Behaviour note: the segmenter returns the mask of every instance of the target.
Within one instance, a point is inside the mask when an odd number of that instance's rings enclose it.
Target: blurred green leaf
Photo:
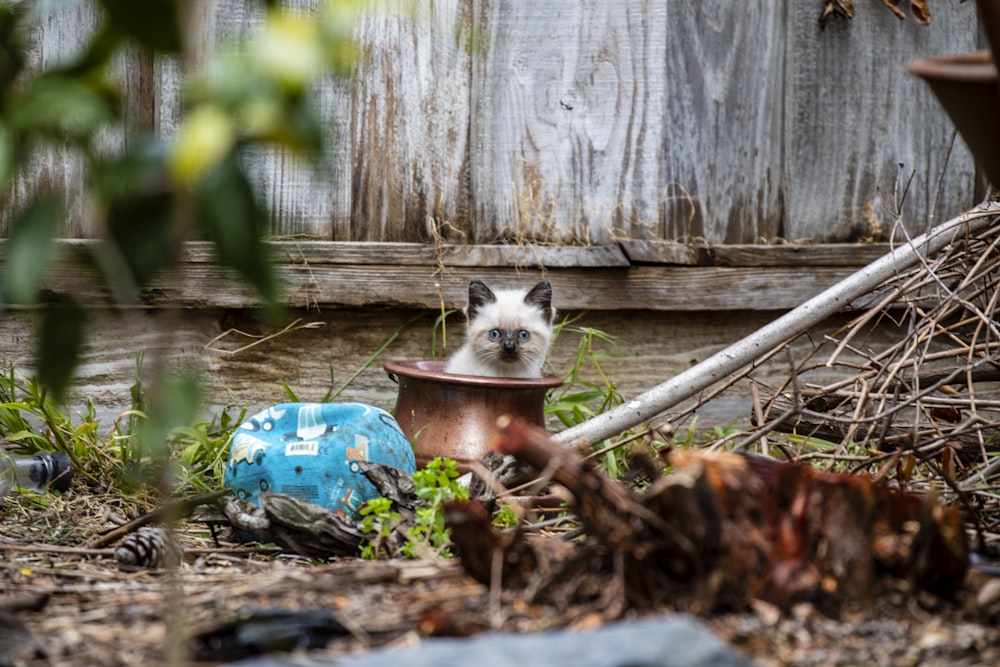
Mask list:
[[[240,112],[244,133],[248,140],[274,144],[308,159],[315,168],[323,167],[324,153],[323,149],[326,143],[326,129],[315,110],[306,99],[302,97],[284,101],[262,98],[255,99],[243,107]]]
[[[60,232],[63,213],[61,201],[50,195],[43,195],[23,208],[11,223],[4,264],[7,299],[10,303],[29,304],[34,303],[56,251],[55,239]]]
[[[185,99],[190,109],[202,104],[214,103],[234,111],[249,99],[255,97],[269,99],[277,97],[277,91],[270,83],[264,73],[254,68],[248,60],[237,53],[226,53],[211,63],[205,70],[194,73],[186,80]]]
[[[191,81],[187,91],[187,101],[196,107],[218,106],[228,114],[243,137],[250,141],[276,144],[309,158],[315,163],[320,161],[326,141],[326,129],[315,107],[315,101],[307,95],[285,89],[247,58],[230,57],[219,62],[207,73]],[[197,142],[211,145],[216,142],[211,140]],[[225,136],[224,132],[214,131],[215,136]]]
[[[15,138],[6,125],[0,122],[0,193],[7,191],[7,187],[15,172],[16,166],[16,157]]]
[[[326,52],[326,59],[333,71],[342,76],[349,75],[356,61],[358,50],[354,37],[354,29],[363,7],[363,2],[359,0],[328,0],[325,4],[325,11],[322,15],[322,22],[321,29]]]
[[[175,223],[175,196],[166,173],[166,147],[157,137],[149,137],[134,143],[131,150],[119,158],[103,164],[98,168],[97,189],[107,206],[109,239],[117,246],[115,254],[126,264],[137,287],[143,287],[160,271],[176,261],[182,238],[182,232]]]
[[[293,94],[302,93],[324,70],[324,50],[319,23],[314,19],[287,8],[273,8],[267,12],[263,29],[256,37],[249,55],[255,62],[258,69],[264,72],[284,90]]]
[[[122,48],[123,36],[119,33],[104,24],[91,39],[79,57],[73,62],[63,67],[53,69],[64,74],[79,77],[91,75],[100,75],[100,70],[108,64]]]
[[[186,116],[178,131],[168,159],[171,174],[179,183],[187,183],[200,180],[220,163],[232,150],[236,137],[233,121],[223,109],[216,105],[206,104],[197,107]]]
[[[180,0],[100,0],[100,4],[104,7],[108,14],[112,28],[131,38],[150,50],[167,53],[179,53],[182,45],[181,33]]]
[[[45,309],[40,326],[35,357],[37,361],[37,378],[40,384],[47,388],[55,401],[61,400],[67,388],[82,351],[84,341],[85,311],[74,298],[66,296]]]
[[[13,131],[40,132],[73,139],[88,140],[105,124],[113,120],[117,114],[114,94],[102,85],[59,74],[49,74],[41,77],[22,95],[11,102],[8,112],[8,123]]]
[[[296,152],[307,156],[315,161],[321,156],[325,141],[324,126],[314,107],[306,100],[300,98],[288,107],[286,113],[285,124],[282,131],[277,132],[272,136],[263,138],[274,141]]]
[[[152,419],[162,425],[165,429],[170,430],[189,425],[195,422],[202,404],[203,388],[199,378],[195,375],[187,373],[168,374],[156,389],[151,407],[150,415]]]
[[[168,185],[166,173],[167,146],[159,136],[147,136],[134,139],[130,142],[128,151],[122,155],[101,163],[96,176],[97,192],[101,199],[107,202],[133,195],[137,192],[153,189],[163,189]]]
[[[135,445],[129,453],[131,464],[122,480],[127,484],[136,485],[150,484],[159,485],[172,483],[166,474],[166,464],[172,453],[171,444],[174,430],[194,424],[202,405],[203,391],[202,385],[197,376],[185,373],[162,375],[156,378],[155,384],[149,391],[148,418],[138,422]]]
[[[25,66],[26,58],[27,35],[23,22],[24,11],[22,7],[4,3],[0,8],[0,110],[5,108],[8,95],[14,82]]]
[[[196,192],[196,200],[198,221],[211,236],[220,261],[237,271],[243,279],[255,289],[266,305],[273,309],[277,306],[278,290],[267,247],[262,240],[267,228],[268,218],[240,164],[237,153],[233,151],[200,183]]]
[[[108,214],[108,227],[109,239],[117,246],[118,254],[128,267],[136,287],[143,288],[163,269],[176,263],[181,243],[181,234],[174,224],[173,211],[174,194],[167,190],[143,192],[112,202]]]

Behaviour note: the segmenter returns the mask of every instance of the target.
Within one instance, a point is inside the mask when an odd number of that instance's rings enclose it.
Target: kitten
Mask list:
[[[467,318],[467,332],[465,342],[446,365],[446,372],[459,374],[498,377],[525,378],[538,378],[542,376],[542,368],[553,331],[555,312],[551,304],[552,292],[550,283],[544,279],[529,290],[517,289],[492,291],[483,281],[475,279],[469,283],[469,301],[465,311]]]

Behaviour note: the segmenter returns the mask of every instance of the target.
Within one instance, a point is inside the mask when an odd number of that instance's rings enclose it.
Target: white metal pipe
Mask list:
[[[919,262],[921,258],[938,251],[962,236],[975,233],[993,223],[992,218],[1000,213],[1000,203],[989,202],[946,222],[904,244],[753,333],[665,382],[618,406],[577,425],[555,434],[552,439],[568,445],[581,446],[597,443],[647,421],[732,374],[789,339],[806,331],[847,307],[854,300],[868,293]]]

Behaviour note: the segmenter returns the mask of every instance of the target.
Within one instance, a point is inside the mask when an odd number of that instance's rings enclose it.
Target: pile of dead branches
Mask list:
[[[977,532],[976,549],[1000,548],[1000,443],[995,439],[1000,428],[1000,326],[997,319],[1000,286],[1000,224],[966,236],[927,257],[914,268],[900,273],[873,296],[876,303],[840,330],[815,343],[805,358],[792,359],[790,340],[768,356],[788,359],[790,370],[785,381],[775,388],[755,386],[754,431],[744,442],[763,440],[765,447],[780,446],[785,457],[798,461],[825,459],[854,471],[867,471],[878,480],[891,479],[903,487],[918,490],[933,485],[960,501]],[[871,335],[877,328],[899,334],[893,344],[871,344]],[[795,436],[778,439],[768,443],[768,435],[778,432]],[[832,369],[842,379],[829,383]]]

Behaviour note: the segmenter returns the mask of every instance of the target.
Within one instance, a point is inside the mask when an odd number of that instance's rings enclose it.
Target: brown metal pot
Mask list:
[[[924,79],[947,113],[981,169],[994,187],[1000,187],[1000,83],[995,65],[988,50],[967,53],[920,58],[911,62],[907,71]]]
[[[548,391],[563,384],[560,377],[549,375],[536,379],[485,377],[444,373],[445,361],[420,361],[399,361],[383,365],[390,378],[398,382],[398,394],[394,415],[404,433],[413,442],[417,465],[422,466],[438,455],[453,459],[464,469],[472,462],[479,460],[488,453],[491,439],[495,433],[497,417],[506,414],[520,416],[530,423],[544,426],[544,401]]]
[[[981,169],[994,187],[1000,188],[1000,83],[996,65],[1000,60],[1000,0],[977,0],[977,10],[990,50],[922,58],[912,61],[907,71],[924,79],[947,113]]]
[[[976,4],[980,22],[988,44],[993,54],[993,63],[1000,62],[1000,0],[977,0]]]

